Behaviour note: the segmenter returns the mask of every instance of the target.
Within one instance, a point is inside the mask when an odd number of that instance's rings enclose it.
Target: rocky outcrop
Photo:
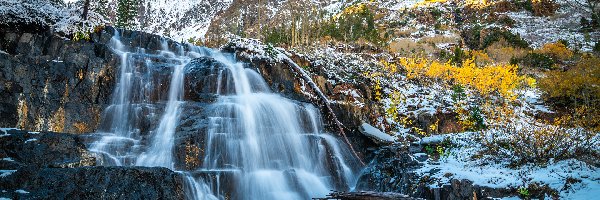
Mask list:
[[[24,167],[0,179],[0,186],[5,192],[0,193],[0,197],[19,199],[184,199],[182,176],[179,174],[165,168],[131,167],[92,167],[70,168],[46,168]]]
[[[492,188],[475,185],[472,181],[464,179],[451,179],[449,182],[438,187],[431,186],[435,180],[431,179],[425,174],[418,174],[414,172],[422,166],[421,162],[425,161],[430,157],[420,151],[422,150],[418,145],[408,146],[403,146],[393,145],[384,147],[379,150],[375,153],[374,158],[362,172],[356,186],[356,191],[366,191],[393,192],[426,199],[439,199],[450,200],[473,199],[499,198],[513,196],[517,196],[516,191],[511,188]]]
[[[33,26],[26,24],[13,24],[9,25],[0,25],[0,127],[16,127],[28,130],[41,131],[51,131],[73,133],[81,133],[94,132],[98,128],[103,110],[109,103],[117,79],[120,61],[119,56],[113,52],[110,46],[110,40],[117,30],[111,27],[102,28],[91,34],[89,40],[70,40],[68,36],[53,32],[48,28]],[[167,48],[174,49],[178,44],[173,41],[162,38],[156,35],[135,31],[119,30],[125,48],[133,49],[138,48],[150,52],[162,49],[162,43],[166,44]]]
[[[21,199],[167,199],[184,199],[182,175],[165,168],[129,167],[98,167],[92,153],[87,151],[84,144],[89,136],[49,132],[30,132],[12,129],[0,131],[0,189],[0,198]]]
[[[117,58],[110,52],[105,43],[97,42],[76,42],[47,31],[35,32],[19,27],[1,27],[0,33],[0,127],[17,127],[30,130],[66,132],[77,133],[93,131],[98,123],[100,113],[107,103],[114,84],[115,75],[113,66],[117,63]],[[98,40],[110,38],[108,33],[99,33],[94,38]]]
[[[66,167],[71,167],[94,166],[96,162],[92,154],[88,152],[82,138],[75,135],[50,132],[30,132],[18,130],[6,130],[6,134],[0,131],[0,147],[0,155],[3,159],[0,162],[0,168],[6,170],[13,170],[26,166],[63,168]]]

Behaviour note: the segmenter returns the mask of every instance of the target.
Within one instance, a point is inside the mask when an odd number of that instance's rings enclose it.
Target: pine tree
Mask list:
[[[91,3],[90,9],[99,14],[107,18],[108,18],[109,12],[109,5],[108,0],[93,0]]]
[[[133,28],[134,24],[134,20],[137,15],[139,6],[137,0],[118,0],[117,9],[117,20],[116,25],[117,27],[126,28]]]

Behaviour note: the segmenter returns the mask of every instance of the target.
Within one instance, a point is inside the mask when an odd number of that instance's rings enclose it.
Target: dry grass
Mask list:
[[[396,53],[401,55],[402,56],[412,57],[416,54],[425,55],[437,52],[440,50],[436,47],[426,43],[416,42],[414,40],[410,39],[399,39],[391,42],[389,46],[389,49],[391,53]]]
[[[502,39],[486,48],[485,50],[491,59],[495,61],[496,63],[500,63],[505,64],[510,63],[511,59],[516,58],[522,58],[526,56],[528,54],[529,50],[521,48],[510,46],[502,37]]]

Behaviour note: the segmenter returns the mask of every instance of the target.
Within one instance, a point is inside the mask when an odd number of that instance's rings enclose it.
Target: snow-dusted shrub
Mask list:
[[[600,154],[598,146],[600,144],[598,140],[597,132],[589,131],[582,128],[565,128],[560,126],[542,125],[516,125],[513,123],[503,126],[498,126],[481,133],[483,146],[482,153],[487,155],[491,155],[494,159],[505,161],[509,161],[511,165],[517,166],[529,163],[545,164],[552,159],[555,161],[573,158],[583,158],[587,156],[592,156],[598,157]]]
[[[549,16],[554,15],[554,13],[558,10],[560,6],[553,0],[531,0],[532,8],[532,13],[537,16]]]
[[[18,23],[35,24],[43,26],[47,26],[51,24],[55,23],[61,19],[66,14],[63,5],[49,0],[2,0],[2,3],[0,3],[0,23],[5,24],[14,24]]]

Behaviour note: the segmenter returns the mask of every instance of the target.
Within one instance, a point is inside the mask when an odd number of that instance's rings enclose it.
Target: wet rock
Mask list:
[[[0,168],[7,170],[12,170],[22,166],[49,167],[72,167],[91,166],[95,165],[95,159],[92,154],[87,151],[85,145],[80,138],[76,135],[55,133],[51,132],[34,133],[18,130],[7,130],[5,134],[0,139],[0,153],[3,158],[0,162]]]
[[[202,163],[206,150],[206,142],[207,132],[209,124],[209,120],[207,116],[206,103],[187,102],[182,105],[182,110],[180,122],[176,129],[174,151],[175,155],[175,169],[182,170],[193,170],[199,168],[204,163]]]
[[[413,159],[408,152],[408,147],[396,145],[383,147],[375,153],[375,157],[363,171],[359,178],[356,186],[356,190],[361,191],[395,192],[412,196],[419,197],[419,192],[423,192],[425,186],[419,185],[419,181],[420,177],[413,171],[419,168],[422,165]]]
[[[403,194],[391,192],[383,192],[363,191],[359,191],[355,192],[334,192],[328,195],[328,197],[322,198],[316,198],[319,200],[421,200],[421,198],[414,198]]]
[[[24,167],[0,179],[0,187],[4,191],[0,193],[0,197],[16,199],[184,199],[182,175],[165,168],[129,167],[93,167],[71,168],[46,168]]]
[[[184,98],[187,100],[202,102],[215,102],[218,93],[225,95],[236,92],[232,80],[225,81],[230,77],[226,66],[213,58],[207,57],[202,57],[192,60],[185,68]],[[224,81],[218,81],[222,79]]]
[[[464,179],[452,179],[446,184],[436,182],[426,175],[417,174],[415,171],[419,169],[422,165],[420,162],[427,160],[427,154],[411,152],[410,147],[404,146],[394,145],[380,148],[375,154],[374,158],[362,172],[357,182],[356,189],[358,191],[391,192],[398,193],[414,197],[429,199],[460,200],[458,199],[474,199],[475,196],[479,199],[508,197],[517,195],[513,188],[492,188],[475,185],[472,181]],[[437,173],[438,169],[429,173]],[[439,185],[434,187],[431,185]]]
[[[127,167],[95,167],[96,160],[85,147],[85,143],[92,140],[93,135],[78,135],[49,132],[30,132],[12,129],[0,131],[0,189],[1,187],[0,198],[21,199],[146,199],[183,199],[183,184],[181,175],[165,168]]]
[[[0,90],[0,103],[2,107],[0,111],[0,127],[18,127],[24,129],[39,131],[51,131],[77,133],[90,132],[96,129],[99,122],[99,115],[109,100],[114,84],[115,73],[113,69],[117,60],[107,48],[98,47],[107,45],[84,41],[74,42],[48,31],[42,32],[26,32],[32,30],[24,29],[0,28]]]

